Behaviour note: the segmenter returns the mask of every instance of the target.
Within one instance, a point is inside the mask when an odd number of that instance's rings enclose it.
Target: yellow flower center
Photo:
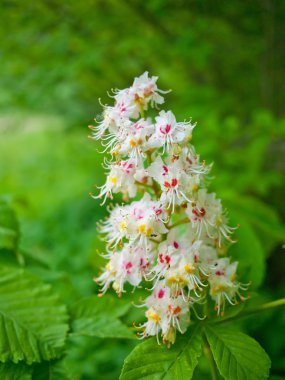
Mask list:
[[[117,177],[115,176],[109,176],[109,181],[114,185],[118,184],[117,183]]]
[[[152,311],[148,311],[147,314],[147,318],[152,321],[156,323],[157,324],[159,323],[161,319],[158,314]]]
[[[146,224],[142,224],[138,226],[138,232],[141,234],[145,235],[146,237],[150,236],[152,232],[152,228],[150,227],[146,227]]]
[[[212,292],[214,296],[215,295],[220,292],[226,291],[227,290],[227,286],[221,284],[219,285],[218,285],[212,288]]]
[[[195,270],[196,269],[192,267],[188,264],[187,263],[184,267],[185,272],[189,274],[193,274]]]
[[[126,227],[126,223],[125,222],[121,222],[119,225],[121,231],[122,230],[123,231]]]

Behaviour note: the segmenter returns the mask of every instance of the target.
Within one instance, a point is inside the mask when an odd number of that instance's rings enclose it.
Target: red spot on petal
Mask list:
[[[166,255],[165,258],[166,263],[169,264],[171,260],[170,256]]]
[[[173,179],[172,179],[171,183],[172,187],[175,187],[178,183],[177,179],[175,178]]]
[[[169,124],[168,123],[165,127],[165,132],[168,133],[169,133],[171,129],[171,125]]]
[[[171,187],[171,184],[169,182],[165,181],[164,184],[164,186],[168,189],[172,188]]]
[[[174,316],[175,314],[179,314],[181,311],[181,309],[178,305],[173,311]]]
[[[164,172],[163,175],[166,175],[168,173],[168,169],[166,165],[163,165],[162,167]]]

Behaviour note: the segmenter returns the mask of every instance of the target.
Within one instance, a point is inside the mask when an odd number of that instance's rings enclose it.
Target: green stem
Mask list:
[[[217,321],[216,323],[228,322],[229,321],[245,317],[261,312],[277,308],[278,307],[285,306],[285,298],[283,298],[278,300],[277,300],[263,304],[251,309],[245,311],[240,313],[239,314],[229,318],[225,319],[224,321],[222,320]]]
[[[185,224],[190,222],[191,221],[187,218],[184,218],[176,222],[170,226],[169,225],[169,229],[171,229],[180,225]]]
[[[250,309],[246,311],[240,313],[238,316],[245,317],[245,316],[257,313],[261,311],[264,311],[276,308],[281,306],[285,306],[285,298],[283,298],[281,299],[266,303],[255,308]]]
[[[206,337],[203,333],[203,338],[204,344],[203,348],[204,352],[205,355],[208,360],[210,368],[212,380],[219,380],[219,375],[215,361],[210,347]]]

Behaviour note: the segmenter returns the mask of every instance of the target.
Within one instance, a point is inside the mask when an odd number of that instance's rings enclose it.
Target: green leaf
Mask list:
[[[32,377],[33,380],[72,380],[73,378],[66,363],[64,359],[59,360],[46,362],[41,363],[34,366]]]
[[[14,212],[7,204],[4,200],[0,199],[0,248],[4,248],[12,250],[16,249],[19,236],[19,228],[17,220]]]
[[[72,327],[74,332],[73,335],[77,335],[94,336],[102,338],[124,338],[133,339],[134,335],[130,331],[118,318],[125,314],[130,307],[130,303],[107,295],[102,297],[94,296],[81,300],[72,307],[72,316],[73,320]]]
[[[237,243],[230,247],[229,254],[235,260],[239,261],[238,272],[241,276],[242,282],[247,282],[252,281],[252,288],[256,288],[261,285],[264,278],[265,272],[265,253],[262,246],[260,241],[257,236],[250,224],[236,211],[232,212],[233,218],[231,218],[237,222],[235,223],[240,223],[240,226],[233,237],[237,240]]]
[[[65,342],[66,334],[68,329],[66,308],[59,303],[57,297],[53,293],[50,286],[44,284],[36,277],[22,270],[0,266],[0,361],[5,362],[10,360],[16,363],[23,360],[29,364],[43,360],[49,360],[58,357],[61,353]]]
[[[122,323],[119,319],[114,318],[107,316],[100,315],[102,316],[91,318],[84,318],[77,320],[75,320],[72,326],[74,332],[73,335],[80,335],[97,337],[102,338],[119,338],[134,339],[135,337],[133,333],[129,330],[127,326]]]
[[[278,215],[274,209],[261,201],[257,199],[252,197],[246,196],[239,197],[235,196],[227,200],[230,206],[230,210],[233,209],[237,209],[239,213],[243,215],[243,217],[255,227],[262,233],[273,238],[277,241],[282,242],[285,240],[285,228],[280,219]]]
[[[93,317],[96,315],[106,314],[113,317],[120,317],[124,315],[128,311],[131,306],[129,300],[124,300],[120,298],[109,295],[105,295],[101,297],[95,296],[87,297],[82,299],[73,305],[71,312],[72,318],[75,319]]]
[[[202,342],[201,337],[201,331],[198,325],[195,329],[193,326],[189,333],[185,336],[179,336],[174,345],[168,348],[164,345],[158,345],[156,339],[152,338],[147,340],[136,347],[125,360],[121,375],[119,380],[137,380],[141,379],[148,380],[160,379],[169,380],[173,380],[190,379],[198,362],[198,359],[201,354],[201,346]]]
[[[211,317],[211,322],[218,323],[222,323],[227,321],[227,320],[237,316],[240,313],[244,310],[246,302],[240,302],[239,304],[235,305],[234,306],[230,305],[227,307],[224,315],[217,315],[216,311],[215,314],[215,315],[212,319]],[[252,297],[252,292],[251,295]]]
[[[240,332],[237,332],[225,327],[219,326],[211,326],[207,325],[205,330],[207,339],[211,348],[217,366],[222,376],[227,380],[260,380],[267,379],[269,375],[270,364],[270,360],[268,356],[261,346],[252,338]]]
[[[31,380],[32,378],[32,367],[24,364],[22,363],[16,364],[9,362],[4,364],[2,362],[0,365],[0,379],[3,380]]]

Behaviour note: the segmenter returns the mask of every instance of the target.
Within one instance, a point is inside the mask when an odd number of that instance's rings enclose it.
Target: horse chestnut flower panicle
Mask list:
[[[140,338],[155,335],[160,343],[160,336],[163,342],[174,343],[177,331],[183,334],[190,323],[190,314],[200,318],[196,309],[201,302],[212,302],[218,315],[223,315],[226,304],[233,305],[246,298],[240,293],[248,287],[238,282],[236,274],[238,263],[219,255],[226,247],[235,242],[230,238],[235,228],[228,227],[228,220],[220,199],[206,189],[207,176],[212,167],[201,160],[190,143],[195,125],[191,121],[178,122],[171,111],[160,111],[156,117],[152,118],[146,115],[149,108],[155,108],[164,103],[163,94],[168,93],[159,89],[156,84],[158,77],[150,77],[147,72],[135,79],[130,88],[114,91],[114,106],[104,106],[103,120],[95,126],[91,126],[92,133],[91,138],[100,139],[105,149],[110,155],[110,160],[105,160],[104,166],[107,171],[107,181],[100,188],[99,194],[92,197],[102,199],[104,203],[116,193],[122,193],[124,202],[141,194],[141,199],[128,204],[116,205],[109,209],[110,216],[99,224],[99,229],[107,243],[107,264],[99,277],[95,279],[101,286],[101,295],[111,287],[120,295],[125,292],[127,282],[136,289],[143,281],[151,283],[151,293],[146,299],[142,306],[146,308],[146,322],[140,326]]]

